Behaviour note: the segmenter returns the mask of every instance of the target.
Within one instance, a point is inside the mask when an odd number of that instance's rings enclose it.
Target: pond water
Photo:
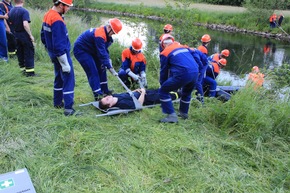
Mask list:
[[[238,33],[231,33],[211,30],[201,27],[192,26],[192,43],[191,47],[197,47],[200,43],[200,39],[203,34],[209,34],[212,39],[208,47],[209,55],[219,52],[224,49],[229,49],[231,53],[227,65],[218,77],[218,82],[231,82],[231,85],[236,86],[244,86],[247,79],[247,75],[253,66],[257,66],[263,69],[271,69],[280,66],[284,63],[290,63],[290,47],[289,43],[272,39],[256,36]],[[163,26],[167,23],[162,23],[155,21],[148,21],[143,19],[133,18],[123,18],[119,17],[123,23],[123,29],[119,34],[114,36],[114,40],[125,46],[130,46],[131,42],[134,37],[139,37],[143,42],[143,49],[146,49],[148,42],[153,40],[156,44],[156,50],[153,54],[159,55],[158,46],[158,41],[159,37],[163,32]],[[94,17],[97,17],[101,24],[105,24],[111,16],[106,16],[95,13],[86,13],[86,17],[90,14],[94,14]],[[178,42],[182,43],[183,37],[179,34],[180,30],[178,26],[174,26],[174,31],[173,35]]]

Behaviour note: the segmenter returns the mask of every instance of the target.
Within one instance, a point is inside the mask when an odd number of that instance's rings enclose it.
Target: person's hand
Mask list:
[[[64,54],[58,57],[57,58],[62,68],[62,71],[68,73],[70,73],[71,69],[70,65],[68,61],[67,56],[68,55]]]
[[[137,75],[131,71],[127,74],[135,81],[136,81],[140,79],[140,76]]]
[[[110,68],[109,71],[113,74],[111,75],[118,76],[118,74],[115,70],[114,68]]]

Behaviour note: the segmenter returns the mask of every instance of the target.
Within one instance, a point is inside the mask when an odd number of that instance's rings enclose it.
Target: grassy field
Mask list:
[[[144,110],[128,114],[111,117],[96,118],[97,110],[90,106],[80,108],[78,105],[92,101],[93,97],[82,69],[74,58],[74,64],[76,77],[75,100],[75,109],[83,115],[79,116],[65,117],[62,110],[54,109],[52,104],[53,74],[53,66],[50,62],[48,56],[40,42],[39,35],[42,17],[45,12],[38,10],[30,10],[32,15],[32,28],[36,41],[36,72],[41,76],[28,78],[21,75],[15,59],[11,59],[8,63],[0,63],[0,173],[4,173],[26,167],[38,193],[58,193],[127,192],[138,193],[161,192],[273,192],[290,192],[290,166],[289,149],[290,108],[289,101],[278,100],[274,92],[262,89],[255,91],[250,87],[239,92],[228,103],[223,103],[215,99],[206,99],[206,106],[201,108],[195,101],[190,105],[190,119],[181,121],[177,124],[161,124],[157,122],[163,116],[159,107]],[[78,34],[90,26],[74,15],[66,18],[72,45]],[[118,92],[124,91],[116,80],[109,74],[109,85]],[[113,60],[120,56],[121,47],[113,45],[111,49]],[[151,86],[157,86],[156,73],[148,73],[148,79],[155,83]],[[158,59],[148,56],[153,63],[158,64]]]

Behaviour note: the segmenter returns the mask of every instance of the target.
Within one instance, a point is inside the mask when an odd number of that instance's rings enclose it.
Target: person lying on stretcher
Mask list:
[[[121,109],[135,109],[136,107],[132,97],[131,97],[129,93],[119,93],[121,94],[117,94],[109,95],[103,98],[99,101],[99,108],[105,110],[109,108],[116,107],[120,108]],[[158,91],[158,89],[146,90],[144,88],[140,88],[133,91],[132,91],[134,96],[138,99],[139,103],[143,106],[158,104],[160,104],[160,99]],[[180,96],[179,93],[175,92],[170,93],[172,101],[177,99],[181,97]]]

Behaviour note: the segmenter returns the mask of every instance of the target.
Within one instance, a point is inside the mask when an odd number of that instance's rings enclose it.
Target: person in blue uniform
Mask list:
[[[132,97],[129,93],[121,93],[119,94],[115,94],[109,95],[103,98],[99,101],[99,108],[105,110],[109,108],[116,107],[120,108],[121,109],[136,109],[136,107]],[[158,104],[160,104],[160,98],[158,89],[145,90],[145,88],[140,88],[133,91],[134,96],[137,98],[139,103],[144,106]],[[179,93],[175,92],[170,92],[170,96],[172,100],[175,100],[179,98]]]
[[[7,62],[8,60],[7,42],[6,35],[7,22],[6,21],[8,18],[8,14],[6,13],[8,10],[9,9],[5,10],[7,9],[3,6],[4,7],[0,7],[0,62],[2,61]]]
[[[23,7],[24,3],[24,0],[15,0],[15,7],[12,8],[8,15],[9,17],[9,22],[11,26],[11,32],[15,35],[17,42],[17,56],[20,69],[24,72],[26,76],[35,76],[34,61],[34,56],[35,52],[34,47],[34,38],[31,32],[30,27],[30,16],[28,10]]]
[[[65,24],[63,16],[70,8],[73,4],[72,0],[54,0],[54,6],[44,15],[42,27],[41,32],[41,38],[42,42],[47,50],[52,62],[54,65],[54,72],[55,76],[54,83],[53,99],[54,107],[59,108],[64,107],[64,115],[67,116],[73,115],[76,111],[73,109],[74,99],[74,94],[75,80],[73,64],[71,59],[70,52],[71,44],[68,35],[68,31]]]
[[[15,55],[16,53],[16,40],[14,35],[15,34],[11,33],[10,27],[11,29],[11,24],[7,21],[8,28],[7,26],[6,29],[6,35],[7,39],[8,53],[10,55]],[[0,2],[0,9],[4,10],[6,14],[7,13],[8,14],[13,7],[11,0],[2,0],[2,2]]]
[[[179,116],[184,119],[188,119],[188,112],[191,98],[191,94],[195,86],[198,76],[198,64],[197,64],[186,46],[182,45],[178,42],[174,41],[174,37],[166,33],[161,40],[161,45],[163,50],[160,54],[160,79],[159,81],[161,86],[159,90],[162,112],[167,116],[159,121],[164,122],[174,123],[178,122],[178,118],[175,112],[169,92],[181,89],[181,96],[179,110]]]
[[[197,91],[196,93],[197,97],[196,97],[203,105],[204,103],[204,97],[203,84],[203,80],[205,76],[205,72],[207,68],[208,64],[208,60],[205,54],[203,53],[199,50],[195,48],[189,48],[189,50],[191,54],[198,65],[199,71],[199,73],[198,78],[196,82],[195,88]]]
[[[85,72],[87,76],[89,84],[92,90],[94,97],[96,101],[100,99],[103,94],[111,94],[111,92],[108,88],[108,85],[106,69],[109,69],[114,76],[118,76],[111,63],[110,57],[108,49],[113,42],[112,35],[117,34],[122,30],[122,24],[120,20],[116,18],[109,19],[108,25],[102,26],[98,28],[92,28],[87,30],[80,35],[75,42],[73,51],[75,57],[81,65]]]
[[[139,81],[140,81],[143,87],[147,87],[146,70],[146,59],[144,55],[141,51],[142,47],[142,42],[139,38],[134,38],[130,47],[123,50],[122,55],[122,64],[120,69],[118,73],[118,75],[125,84],[125,85],[130,88],[132,84],[133,85]]]
[[[225,67],[227,63],[227,60],[224,58],[223,58],[218,61],[219,62],[214,61],[209,65],[208,66],[206,70],[206,77],[204,78],[203,85],[204,87],[207,86],[209,87],[209,97],[216,97],[216,92],[217,84],[216,79],[219,74],[221,69]]]
[[[207,56],[208,56],[208,46],[211,40],[211,39],[210,35],[206,34],[204,34],[201,39],[202,45],[198,46],[197,50],[198,49],[199,50]]]

